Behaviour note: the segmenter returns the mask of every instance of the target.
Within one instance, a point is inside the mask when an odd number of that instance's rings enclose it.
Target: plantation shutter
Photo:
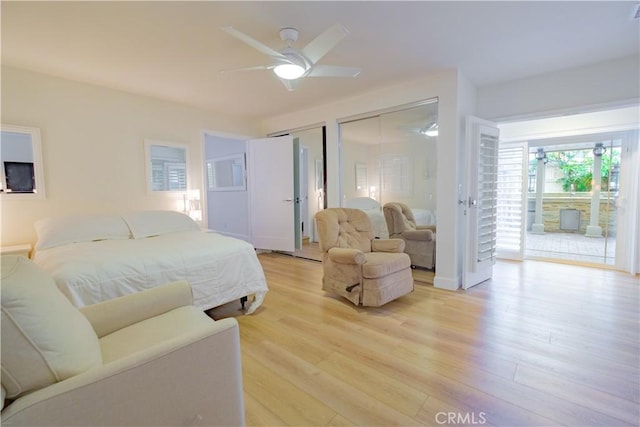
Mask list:
[[[178,191],[186,189],[186,169],[185,164],[181,163],[165,163],[166,170],[167,174],[166,178],[169,191]]]
[[[478,153],[479,159],[479,163],[477,179],[478,187],[478,230],[477,253],[477,262],[494,261],[496,248],[497,206],[498,151],[498,137],[485,133],[481,133],[480,145]]]
[[[525,180],[527,167],[527,143],[518,143],[499,148],[498,170],[496,255],[501,258],[521,260],[523,256],[523,250],[526,197],[526,184]]]

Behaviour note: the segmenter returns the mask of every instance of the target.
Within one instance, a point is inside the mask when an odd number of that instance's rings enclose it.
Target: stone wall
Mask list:
[[[546,232],[574,232],[580,234],[586,234],[586,227],[590,224],[591,201],[591,195],[587,193],[578,193],[572,196],[562,194],[545,194],[543,198],[543,221]],[[613,198],[607,200],[606,195],[601,195],[599,219],[599,224],[603,231],[603,235],[607,232],[609,236],[616,236],[616,210],[615,199]],[[580,225],[577,231],[560,229],[560,209],[577,209],[580,213]],[[535,215],[535,197],[529,197],[529,210],[528,215],[532,216]],[[530,219],[529,224],[533,223]],[[607,222],[609,227],[607,231]]]

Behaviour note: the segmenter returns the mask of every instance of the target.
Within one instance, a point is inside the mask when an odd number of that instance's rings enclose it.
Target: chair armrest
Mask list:
[[[2,426],[17,425],[101,425],[124,426],[161,425],[245,425],[239,333],[238,325],[235,319],[228,318],[211,323],[211,327],[199,328],[195,331],[185,330],[185,334],[148,349],[88,371],[21,397],[5,408],[2,413]]]
[[[169,284],[87,306],[80,308],[80,310],[90,322],[99,338],[123,328],[147,319],[167,312],[179,307],[192,304],[191,286],[185,281],[177,281]]]
[[[335,247],[328,250],[329,259],[337,263],[344,264],[363,264],[365,260],[365,257],[363,252],[357,249],[347,248],[339,248]]]
[[[432,224],[430,225],[417,225],[416,228],[418,230],[430,230],[434,233],[436,233],[436,225]]]
[[[430,241],[434,240],[434,233],[430,230],[425,229],[423,230],[414,230],[406,231],[401,234],[402,238],[409,240],[418,241]]]
[[[396,238],[390,239],[378,239],[372,240],[372,252],[388,252],[399,253],[404,252],[405,246],[404,240]]]

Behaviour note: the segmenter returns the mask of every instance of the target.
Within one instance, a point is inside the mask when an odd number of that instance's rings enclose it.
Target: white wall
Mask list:
[[[2,123],[38,127],[41,131],[47,198],[42,200],[11,200],[7,195],[2,201],[1,237],[3,246],[35,241],[34,221],[44,217],[87,212],[114,212],[145,209],[176,209],[180,198],[148,194],[145,181],[144,138],[188,144],[190,148],[190,187],[203,189],[201,139],[203,129],[214,129],[233,134],[257,135],[257,128],[250,122],[155,99],[3,66],[2,71]]]
[[[588,65],[520,80],[507,82],[478,88],[477,113],[479,117],[492,120],[501,120],[521,118],[531,118],[542,113],[569,113],[582,112],[595,107],[603,108],[639,102],[640,93],[640,57],[634,56],[621,59]]]
[[[207,194],[206,200],[207,206],[207,227],[226,235],[251,242],[248,207],[249,201],[247,189],[240,191],[208,191],[205,178],[204,188]],[[246,140],[217,136],[206,133],[204,144],[205,161],[218,158],[241,154],[246,155],[247,149]]]
[[[428,99],[439,98],[439,132],[437,154],[437,213],[438,223],[437,268],[435,280],[435,286],[450,289],[457,289],[460,283],[461,267],[457,255],[459,251],[457,235],[457,201],[456,192],[458,181],[458,161],[460,146],[460,116],[458,112],[458,74],[456,70],[445,70],[427,75],[422,79],[375,90],[337,102],[266,119],[262,123],[264,133],[268,134],[290,129],[294,129],[320,122],[327,123],[327,195],[329,207],[340,206],[341,192],[339,186],[340,155],[338,119]]]
[[[640,104],[616,109],[540,119],[503,123],[499,125],[501,142],[525,141],[581,135],[623,131],[637,129],[640,122]]]

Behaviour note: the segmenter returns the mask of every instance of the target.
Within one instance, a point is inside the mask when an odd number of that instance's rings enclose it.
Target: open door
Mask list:
[[[475,117],[468,117],[466,127],[466,137],[467,193],[465,213],[466,228],[464,253],[463,280],[463,288],[467,289],[491,278],[492,274],[492,268],[496,258],[497,200],[498,159],[499,141],[499,130],[495,124]]]
[[[294,212],[295,208],[294,179],[294,148],[293,138],[287,135],[279,137],[248,140],[248,170],[250,218],[252,241],[255,248],[262,249],[291,252],[295,251],[295,241]]]

